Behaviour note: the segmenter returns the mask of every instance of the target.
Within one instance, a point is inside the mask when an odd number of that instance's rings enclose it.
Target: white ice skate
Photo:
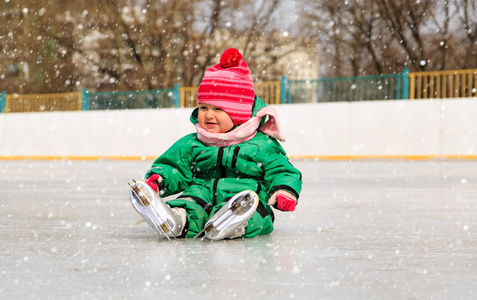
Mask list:
[[[220,209],[213,215],[205,225],[203,230],[194,237],[197,237],[204,233],[202,239],[207,238],[213,240],[218,240],[228,238],[238,237],[244,233],[240,234],[240,230],[243,230],[246,223],[256,210],[259,202],[258,196],[254,191],[246,190],[235,195]]]
[[[182,232],[184,222],[178,210],[169,207],[149,185],[142,181],[134,181],[134,184],[130,185],[131,188],[129,197],[132,204],[135,209],[148,224],[161,236],[165,236],[169,239],[172,237],[177,237]]]

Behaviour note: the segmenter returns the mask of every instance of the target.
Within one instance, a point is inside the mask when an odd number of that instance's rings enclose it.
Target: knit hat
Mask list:
[[[252,77],[247,64],[242,58],[241,52],[234,48],[230,48],[223,53],[220,59],[220,63],[206,70],[203,78],[198,90],[198,103],[214,105],[225,111],[232,119],[234,125],[238,125],[242,124],[250,119],[252,115],[252,109],[254,102],[255,96]]]

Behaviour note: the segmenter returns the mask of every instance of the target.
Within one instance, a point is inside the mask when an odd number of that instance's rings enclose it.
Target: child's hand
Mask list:
[[[149,185],[152,189],[158,193],[159,193],[159,188],[161,185],[163,181],[163,179],[160,175],[156,174],[154,174],[145,180],[145,183]]]
[[[297,203],[296,199],[294,195],[284,190],[278,190],[269,198],[268,205],[275,205],[276,203],[276,208],[283,211],[294,211]]]

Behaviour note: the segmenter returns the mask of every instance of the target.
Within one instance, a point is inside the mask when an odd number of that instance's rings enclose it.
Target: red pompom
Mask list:
[[[220,66],[224,68],[228,68],[237,66],[240,62],[242,60],[242,56],[240,52],[237,49],[233,48],[228,48],[222,55],[220,59]]]

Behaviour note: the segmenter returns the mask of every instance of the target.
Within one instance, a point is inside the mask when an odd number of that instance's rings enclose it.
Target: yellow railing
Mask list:
[[[197,95],[198,87],[181,87],[179,88],[180,98],[180,107],[193,107],[197,106]]]
[[[259,96],[266,104],[280,104],[280,86],[281,82],[279,81],[272,81],[270,82],[263,82],[255,83],[254,86],[255,94]]]
[[[400,92],[402,83],[402,95],[406,98],[413,99],[472,98],[477,98],[477,69],[463,70],[437,71],[407,73],[404,82],[398,82],[395,86]],[[0,96],[0,113],[25,112],[70,111],[82,110],[83,101],[89,105],[89,98],[83,99],[81,92],[56,94],[7,94],[3,92]],[[281,92],[281,81],[272,81],[268,82],[258,82],[254,84],[255,93],[267,104],[281,104],[281,93],[288,90],[288,94],[283,95],[286,103],[292,103],[290,93],[299,91],[294,88],[287,87]],[[179,107],[197,107],[197,95],[198,87],[179,87],[179,92],[171,93],[174,97],[179,93]],[[332,79],[319,79],[323,84],[321,92],[324,96],[329,95],[322,89],[336,86],[336,82],[348,80],[347,78],[338,78],[338,81]],[[312,94],[320,92],[318,85],[311,94],[302,94],[303,98],[300,103],[313,102]],[[382,89],[375,85],[370,92],[380,100],[386,99],[381,96]],[[344,93],[339,87],[337,92],[333,90],[329,94],[330,99],[334,99]],[[392,89],[393,85],[386,80],[381,87]],[[351,95],[352,91],[345,91],[345,95]],[[302,82],[309,84],[308,80]],[[363,76],[364,80],[369,76]]]
[[[466,97],[477,97],[477,69],[469,69],[467,70],[432,71],[426,72],[413,72],[408,74],[410,82],[409,85],[409,99],[453,98]]]
[[[61,111],[73,111],[82,110],[82,95],[78,92],[73,93],[49,94],[6,94],[5,101],[6,99],[4,113],[12,112],[38,112]]]
[[[280,104],[280,81],[272,81],[270,82],[264,82],[254,83],[255,94],[259,96],[266,104]],[[197,95],[198,87],[179,87],[180,97],[180,107],[193,107],[197,106]]]

